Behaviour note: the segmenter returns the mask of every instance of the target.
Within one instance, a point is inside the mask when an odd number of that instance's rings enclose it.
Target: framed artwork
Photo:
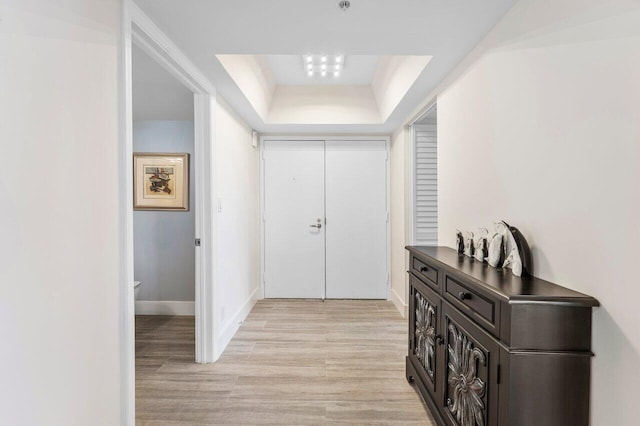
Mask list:
[[[133,163],[134,167],[134,210],[189,211],[189,154],[183,153],[134,153]]]

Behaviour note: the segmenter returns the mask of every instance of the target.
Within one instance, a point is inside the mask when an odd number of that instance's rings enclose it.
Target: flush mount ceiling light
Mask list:
[[[344,68],[344,55],[329,55],[323,54],[321,55],[303,55],[303,66],[305,71],[309,77],[313,77],[317,74],[323,77],[326,77],[330,71],[332,75],[336,78],[340,76],[341,72]]]
[[[346,0],[342,0],[344,1],[340,1],[339,6],[343,11],[347,11],[350,7],[351,4],[350,1]]]

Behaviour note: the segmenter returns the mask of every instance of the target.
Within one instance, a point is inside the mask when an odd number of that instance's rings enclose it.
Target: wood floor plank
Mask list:
[[[356,424],[379,425],[435,425],[414,389],[404,379],[407,325],[389,301],[366,301],[266,300],[258,302],[218,362],[207,365],[195,364],[195,323],[193,317],[136,316],[136,424],[152,426],[199,425],[329,425]]]

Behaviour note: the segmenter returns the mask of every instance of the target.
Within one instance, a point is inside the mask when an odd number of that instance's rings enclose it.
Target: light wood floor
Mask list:
[[[390,302],[373,301],[298,301],[266,300],[257,304],[218,362],[210,365],[194,364],[194,317],[158,317],[140,316],[136,318],[136,413],[138,425],[246,425],[269,424],[324,425],[347,424],[390,425],[435,425],[414,390],[406,381],[404,373],[407,325]]]

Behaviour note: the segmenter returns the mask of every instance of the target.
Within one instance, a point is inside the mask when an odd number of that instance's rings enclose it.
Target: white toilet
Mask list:
[[[138,300],[140,290],[141,282],[139,281],[134,281],[134,300]]]

